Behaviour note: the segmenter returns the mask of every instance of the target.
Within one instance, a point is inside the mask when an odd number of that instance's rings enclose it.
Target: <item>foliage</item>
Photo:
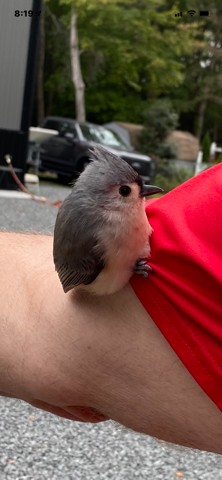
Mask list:
[[[192,172],[189,170],[185,168],[177,168],[174,166],[170,165],[170,161],[166,162],[165,160],[165,162],[161,162],[158,166],[158,170],[156,174],[154,179],[154,183],[162,188],[164,191],[166,193],[175,188],[187,180],[192,177]]]
[[[222,141],[222,127],[217,118],[222,115],[221,75],[222,63],[222,49],[221,51],[222,37],[221,21],[222,17],[222,4],[221,0],[202,0],[201,3],[197,0],[193,0],[192,7],[198,13],[191,17],[186,14],[183,18],[184,27],[189,24],[193,24],[196,31],[197,48],[190,54],[183,58],[186,66],[184,80],[183,82],[171,98],[181,112],[192,112],[192,123],[189,129],[198,135],[199,139],[203,138],[205,131],[209,132],[215,142],[219,136]],[[180,9],[185,12],[190,9],[190,4],[189,0],[181,0],[179,3]],[[210,15],[205,17],[197,17],[200,9],[209,11]],[[182,117],[190,123],[190,115],[185,113]],[[184,121],[181,126],[184,127]]]
[[[45,0],[45,33],[46,41],[44,83],[46,114],[53,114],[75,116],[75,94],[71,79],[69,44],[69,32],[71,9],[75,7],[78,17],[77,22],[81,53],[80,59],[85,86],[87,119],[99,123],[116,120],[138,123],[143,122],[143,112],[156,101],[166,98],[171,100],[173,109],[179,114],[180,129],[197,132],[202,139],[207,130],[214,141],[222,140],[222,124],[220,120],[222,113],[221,73],[222,69],[222,31],[221,27],[222,9],[222,0],[201,0],[201,8],[198,0],[193,0],[192,7],[198,12],[200,8],[211,11],[210,17],[199,17],[198,13],[191,18],[186,12],[191,8],[188,0]],[[175,17],[175,12],[183,11],[183,17]]]
[[[179,26],[175,29],[175,20],[166,9],[164,0],[154,0],[146,2],[131,0],[119,2],[115,0],[109,0],[105,2],[77,0],[76,5],[78,13],[79,37],[82,50],[82,63],[83,73],[86,85],[86,104],[90,119],[102,118],[100,121],[107,121],[111,119],[126,120],[136,123],[140,123],[142,119],[142,112],[150,99],[157,98],[161,95],[169,95],[183,81],[184,73],[184,67],[180,59],[183,54],[193,49],[192,39],[193,35],[183,30]]]
[[[74,93],[71,78],[71,71],[69,49],[69,37],[67,28],[65,24],[65,20],[70,8],[66,6],[62,6],[56,1],[50,0],[45,3],[45,34],[46,38],[45,63],[45,77],[44,86],[46,102],[46,110],[45,114],[65,114],[68,116],[73,116],[74,110]]]
[[[222,162],[222,154],[219,154],[216,158],[214,164],[217,164]]]
[[[140,122],[142,118],[142,112],[149,100],[157,98],[161,95],[169,95],[182,83],[184,76],[184,67],[180,57],[194,50],[193,41],[195,36],[193,29],[183,29],[178,22],[176,25],[172,8],[167,7],[164,0],[152,0],[148,2],[135,0],[103,0],[99,2],[95,0],[59,0],[47,0],[46,5],[46,43],[47,47],[45,81],[48,110],[55,110],[57,103],[53,100],[59,98],[58,106],[61,112],[61,105],[60,98],[64,98],[64,104],[66,110],[71,86],[70,71],[69,48],[68,44],[71,7],[75,7],[78,17],[78,30],[81,53],[81,63],[86,89],[86,106],[89,119],[100,122],[107,121],[114,118],[134,122]]]
[[[157,102],[144,112],[144,128],[140,134],[138,139],[140,147],[143,152],[158,158],[176,158],[176,147],[172,144],[168,143],[166,140],[167,135],[177,127],[178,120],[178,116],[172,109],[169,102]]]

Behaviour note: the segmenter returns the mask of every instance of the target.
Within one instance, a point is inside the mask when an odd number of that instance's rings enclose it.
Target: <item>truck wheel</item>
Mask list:
[[[81,174],[82,173],[90,162],[89,158],[85,157],[86,158],[83,158],[79,161],[78,166],[78,170]]]
[[[58,180],[61,184],[66,185],[72,183],[74,179],[74,176],[65,175],[61,174],[58,174],[57,176]]]

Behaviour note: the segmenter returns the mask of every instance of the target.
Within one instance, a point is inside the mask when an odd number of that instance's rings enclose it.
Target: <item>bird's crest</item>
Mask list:
[[[120,182],[130,182],[128,183],[138,182],[139,176],[137,172],[124,160],[120,156],[116,155],[105,148],[98,144],[90,149],[90,153],[92,154],[92,160],[96,161],[98,167],[103,167],[107,174],[107,178],[113,179],[112,183],[116,184],[116,178],[118,178]],[[115,176],[118,174],[118,177]]]
[[[121,161],[121,159],[119,156],[112,153],[108,150],[99,144],[96,145],[90,149],[90,153],[94,154],[92,159],[95,159],[99,161],[104,161],[108,162],[113,161]]]

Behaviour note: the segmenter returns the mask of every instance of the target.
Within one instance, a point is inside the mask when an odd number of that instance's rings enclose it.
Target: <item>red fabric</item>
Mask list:
[[[161,198],[146,204],[147,215],[150,223],[154,230],[151,240],[151,256],[148,262],[154,270],[147,280],[135,275],[131,280],[131,284],[136,294],[147,311],[162,333],[191,374],[202,388],[222,411],[222,163],[209,169],[188,181]]]

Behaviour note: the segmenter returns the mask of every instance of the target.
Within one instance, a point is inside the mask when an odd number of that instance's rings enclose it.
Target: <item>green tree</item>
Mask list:
[[[149,2],[140,0],[76,0],[47,0],[46,5],[45,24],[46,44],[45,67],[45,84],[46,112],[75,116],[73,104],[75,95],[71,79],[69,36],[71,10],[74,4],[78,17],[78,31],[80,46],[80,59],[83,78],[86,88],[86,107],[88,119],[101,122],[115,118],[139,123],[142,119],[142,112],[149,102],[163,96],[172,96],[176,90],[183,84],[185,73],[185,65],[183,58],[187,55],[192,55],[196,47],[196,31],[193,25],[185,25],[176,21],[174,16],[175,8],[166,4],[164,0],[150,0]]]
[[[183,54],[194,49],[194,32],[192,28],[184,30],[175,20],[172,10],[167,10],[163,0],[140,1],[130,0],[120,2],[115,0],[104,0],[100,2],[93,0],[76,0],[75,4],[78,11],[79,36],[82,54],[81,59],[84,79],[86,84],[86,105],[91,119],[95,120],[99,117],[101,121],[106,121],[112,118],[137,122],[142,121],[142,112],[148,101],[163,95],[168,96],[183,81],[184,67],[181,58]]]
[[[183,113],[183,118],[188,119],[188,129],[194,131],[199,139],[203,137],[204,132],[209,131],[213,139],[216,141],[219,133],[222,139],[222,129],[218,120],[222,113],[222,92],[221,87],[222,49],[221,51],[222,37],[221,23],[222,19],[222,4],[220,0],[202,0],[201,3],[196,0],[192,1],[192,7],[197,13],[192,17],[186,15],[186,11],[190,9],[190,2],[185,0],[179,2],[179,9],[184,11],[185,15],[181,17],[184,27],[193,26],[196,32],[196,49],[191,53],[184,56],[183,60],[185,67],[185,74],[183,83],[180,86],[172,95],[173,104]],[[210,15],[205,17],[199,17],[199,11],[200,9],[209,11]],[[190,125],[190,111],[195,121],[194,125]]]
[[[71,16],[70,5],[61,5],[58,0],[45,0],[45,16],[44,20],[45,34],[45,52],[44,75],[45,109],[45,115],[52,114],[75,116],[74,101],[74,94],[71,76],[70,47],[69,46],[69,31],[66,24],[67,15]]]
[[[138,140],[141,148],[144,152],[158,159],[163,158],[167,159],[176,157],[176,147],[166,141],[168,134],[176,128],[178,123],[178,116],[172,109],[172,108],[168,102],[157,102],[145,112],[144,119],[144,128],[141,133]]]

